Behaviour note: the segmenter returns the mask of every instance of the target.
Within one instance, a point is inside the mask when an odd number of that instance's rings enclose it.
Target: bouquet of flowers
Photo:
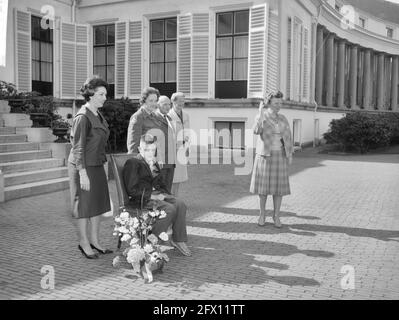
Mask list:
[[[152,226],[157,220],[166,217],[166,212],[154,209],[151,211],[136,210],[136,215],[132,216],[129,212],[124,209],[115,219],[115,224],[114,235],[120,237],[121,241],[128,244],[122,255],[126,257],[127,262],[131,264],[135,272],[140,276],[144,278],[146,273],[149,282],[153,282],[152,271],[157,270],[162,271],[165,262],[169,261],[168,256],[161,251],[159,243],[158,237],[150,233]],[[164,232],[158,236],[163,241],[168,241],[168,234]],[[116,267],[120,260],[120,256],[116,256],[112,264]]]

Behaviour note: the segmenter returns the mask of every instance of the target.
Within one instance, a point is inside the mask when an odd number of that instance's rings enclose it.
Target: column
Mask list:
[[[357,109],[357,82],[358,60],[358,48],[356,45],[352,45],[351,49],[350,50],[350,63],[349,84],[349,91],[350,105],[351,109]]]
[[[334,54],[334,34],[330,33],[327,37],[326,48],[326,56],[325,54],[326,62],[326,72],[325,76],[326,92],[326,105],[329,107],[333,107],[333,99],[334,77],[334,58],[333,60]]]
[[[397,102],[398,96],[398,72],[399,60],[399,56],[393,56],[392,61],[392,68],[391,87],[391,109],[396,112],[398,106]]]
[[[371,95],[372,91],[371,84],[371,51],[370,49],[366,49],[364,55],[364,71],[363,76],[364,74],[363,89],[363,105],[364,109],[372,110],[371,103]]]
[[[337,73],[337,104],[339,108],[343,108],[344,107],[345,87],[345,40],[342,39],[339,41],[338,48]]]
[[[378,61],[377,82],[377,107],[379,110],[383,110],[384,106],[384,75],[385,59],[385,55],[381,52],[378,56]]]
[[[322,104],[323,86],[323,82],[324,78],[323,76],[324,70],[324,41],[323,32],[324,34],[323,28],[319,27],[317,29],[317,35],[316,58],[316,71],[315,78],[316,76],[315,85],[315,89],[316,93],[315,94],[315,98],[316,102],[320,105]]]

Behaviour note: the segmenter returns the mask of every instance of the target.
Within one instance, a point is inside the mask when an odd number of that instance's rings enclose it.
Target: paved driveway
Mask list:
[[[189,244],[193,252],[193,257],[182,257],[170,247],[167,251],[172,260],[167,264],[163,274],[157,274],[153,283],[147,284],[133,276],[128,263],[117,269],[112,267],[112,254],[93,261],[85,259],[78,250],[75,223],[68,213],[69,198],[68,191],[48,194],[0,204],[0,299],[292,299],[399,299],[399,155],[329,156],[303,152],[296,155],[291,171],[291,195],[283,198],[282,219],[284,226],[280,231],[272,226],[270,216],[265,227],[257,227],[258,198],[248,192],[250,176],[234,176],[234,165],[192,165],[189,169],[190,180],[181,191],[181,196],[189,206],[188,221]],[[55,274],[55,288],[47,290],[41,288],[43,266],[53,266]],[[112,236],[113,220],[109,218],[102,223],[102,236],[105,244],[116,247],[116,239]],[[114,181],[110,181],[111,196],[116,197]],[[271,213],[272,203],[268,198],[267,208]]]

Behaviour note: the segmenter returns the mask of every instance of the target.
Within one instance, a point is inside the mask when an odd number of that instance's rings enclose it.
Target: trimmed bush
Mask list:
[[[343,151],[366,153],[370,150],[399,143],[399,114],[395,113],[374,114],[357,111],[358,112],[348,113],[344,118],[333,120],[331,121],[329,131],[324,134],[327,144],[338,144]]]

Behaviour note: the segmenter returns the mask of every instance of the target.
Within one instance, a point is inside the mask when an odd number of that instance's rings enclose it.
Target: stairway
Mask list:
[[[0,118],[0,169],[4,175],[4,201],[46,193],[62,190],[69,187],[68,171],[63,159],[52,158],[51,150],[40,150],[40,143],[27,142],[27,136],[22,134],[16,134],[16,127],[4,127]]]

